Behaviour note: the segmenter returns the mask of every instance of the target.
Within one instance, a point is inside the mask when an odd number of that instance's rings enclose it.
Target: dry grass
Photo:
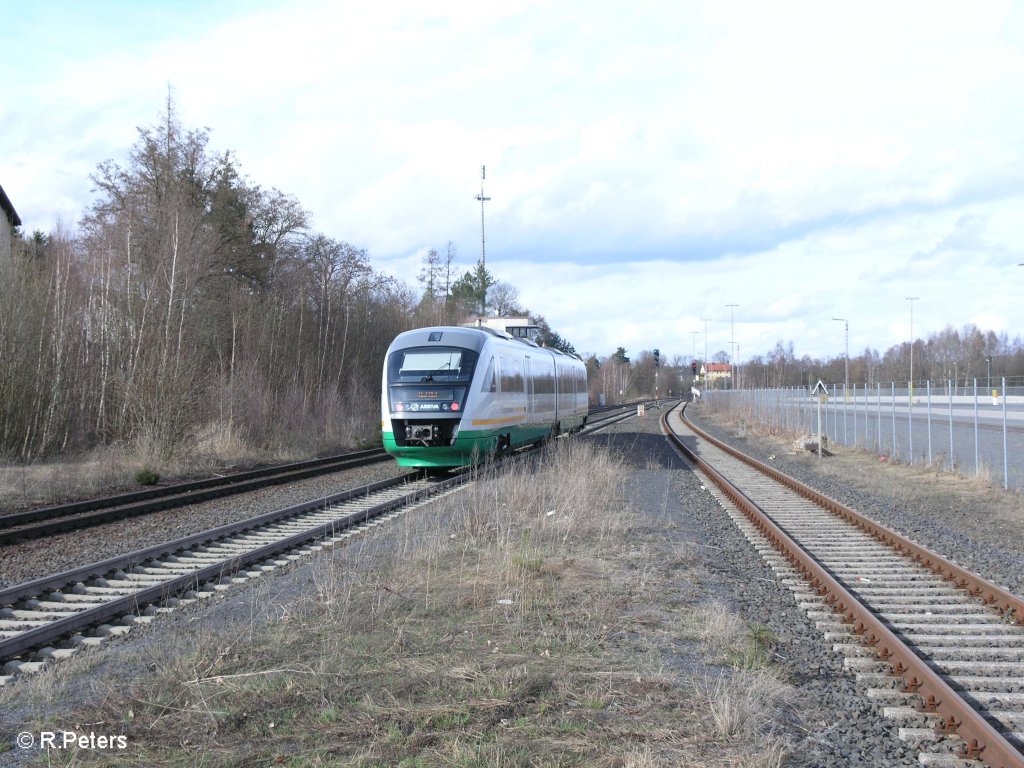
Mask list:
[[[747,625],[721,601],[712,601],[695,607],[686,620],[713,658],[732,667],[746,671],[757,672],[763,670],[770,665],[770,651],[776,640],[767,629],[759,625]]]
[[[64,718],[128,736],[126,753],[56,754],[56,764],[186,766],[538,766],[779,766],[787,750],[776,732],[793,694],[767,671],[766,633],[743,625],[723,604],[702,605],[684,577],[700,566],[694,548],[674,545],[625,508],[616,461],[578,441],[554,449],[540,466],[527,463],[478,483],[466,492],[396,520],[386,547],[378,536],[362,538],[318,562],[302,594],[270,610],[265,590],[253,594],[252,619],[214,628],[202,621],[136,661],[154,671],[131,681],[112,679],[94,704]]]
[[[14,464],[0,465],[0,511],[54,504],[101,494],[136,490],[135,475],[141,470],[151,470],[159,473],[163,482],[189,477],[241,470],[262,463],[296,461],[307,458],[309,454],[282,447],[275,450],[255,449],[222,425],[212,425],[200,437],[189,452],[168,457],[155,442],[141,439],[129,445],[114,445],[101,447],[79,456],[24,465]]]

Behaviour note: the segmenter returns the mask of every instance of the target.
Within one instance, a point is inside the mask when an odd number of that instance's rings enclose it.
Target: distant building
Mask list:
[[[731,382],[732,374],[731,364],[727,363],[706,363],[701,367],[701,372],[706,382],[710,382],[710,386],[713,387],[716,380],[722,380],[723,386]]]
[[[536,341],[540,333],[539,326],[532,324],[528,317],[516,318],[501,318],[475,317],[461,324],[466,327],[484,327],[505,332],[516,338],[526,338],[532,341]]]
[[[5,257],[10,255],[13,228],[21,226],[21,220],[9,199],[0,185],[0,208],[3,212],[5,220],[5,226],[0,226],[0,255]]]

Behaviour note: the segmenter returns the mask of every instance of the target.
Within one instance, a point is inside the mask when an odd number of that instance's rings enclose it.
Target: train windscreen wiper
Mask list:
[[[449,361],[439,368],[430,373],[426,376],[421,379],[421,382],[432,382],[434,375],[438,375],[445,369],[451,367],[451,362]]]

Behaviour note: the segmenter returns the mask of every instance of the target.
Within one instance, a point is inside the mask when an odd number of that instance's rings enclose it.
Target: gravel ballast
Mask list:
[[[681,536],[697,541],[707,552],[706,562],[716,579],[705,586],[710,597],[724,600],[749,623],[767,627],[777,640],[774,650],[775,660],[784,667],[788,681],[796,688],[805,707],[788,736],[792,753],[784,765],[799,768],[834,766],[841,768],[883,768],[919,765],[916,749],[898,738],[898,724],[882,716],[881,707],[868,699],[865,692],[843,668],[843,655],[836,652],[796,605],[792,592],[782,584],[704,486],[704,480],[660,436],[659,412],[645,417],[644,430],[659,436],[656,442],[647,442],[635,435],[636,425],[631,422],[622,425],[620,438],[639,474],[634,478],[632,499],[637,508],[664,521],[666,534],[674,540]],[[666,474],[670,479],[672,494],[663,492]],[[669,469],[645,470],[655,462]],[[613,446],[618,440],[606,438]]]
[[[866,452],[837,447],[835,457],[819,459],[805,451],[794,450],[790,441],[755,436],[748,427],[745,437],[738,437],[736,427],[722,420],[705,418],[699,408],[687,412],[697,425],[719,439],[857,511],[897,531],[1016,594],[1024,594],[1024,504],[1021,495],[974,480],[905,465],[891,465]]]
[[[0,547],[0,589],[141,549],[224,525],[407,473],[390,460],[379,463],[319,476],[286,485],[271,486],[259,490],[91,527],[83,530],[61,533],[47,538]]]

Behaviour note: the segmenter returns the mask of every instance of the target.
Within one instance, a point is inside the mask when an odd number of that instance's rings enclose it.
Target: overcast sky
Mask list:
[[[1024,35],[1024,6],[1003,2],[796,3],[766,2],[320,2],[311,0],[192,2],[0,0],[0,180],[29,231],[76,224],[93,199],[89,175],[107,158],[123,163],[140,127],[158,123],[170,86],[185,128],[210,128],[210,149],[234,151],[251,181],[295,195],[312,214],[316,230],[369,250],[374,267],[414,285],[426,250],[454,241],[463,270],[480,256],[480,165],[487,164],[487,266],[494,276],[517,287],[522,301],[583,352],[608,355],[618,347],[703,357],[706,325],[708,351],[728,350],[733,333],[742,360],[792,340],[798,355],[840,357],[844,349],[842,317],[848,319],[852,355],[905,341],[920,336],[970,323],[1017,337],[1024,325]]]

